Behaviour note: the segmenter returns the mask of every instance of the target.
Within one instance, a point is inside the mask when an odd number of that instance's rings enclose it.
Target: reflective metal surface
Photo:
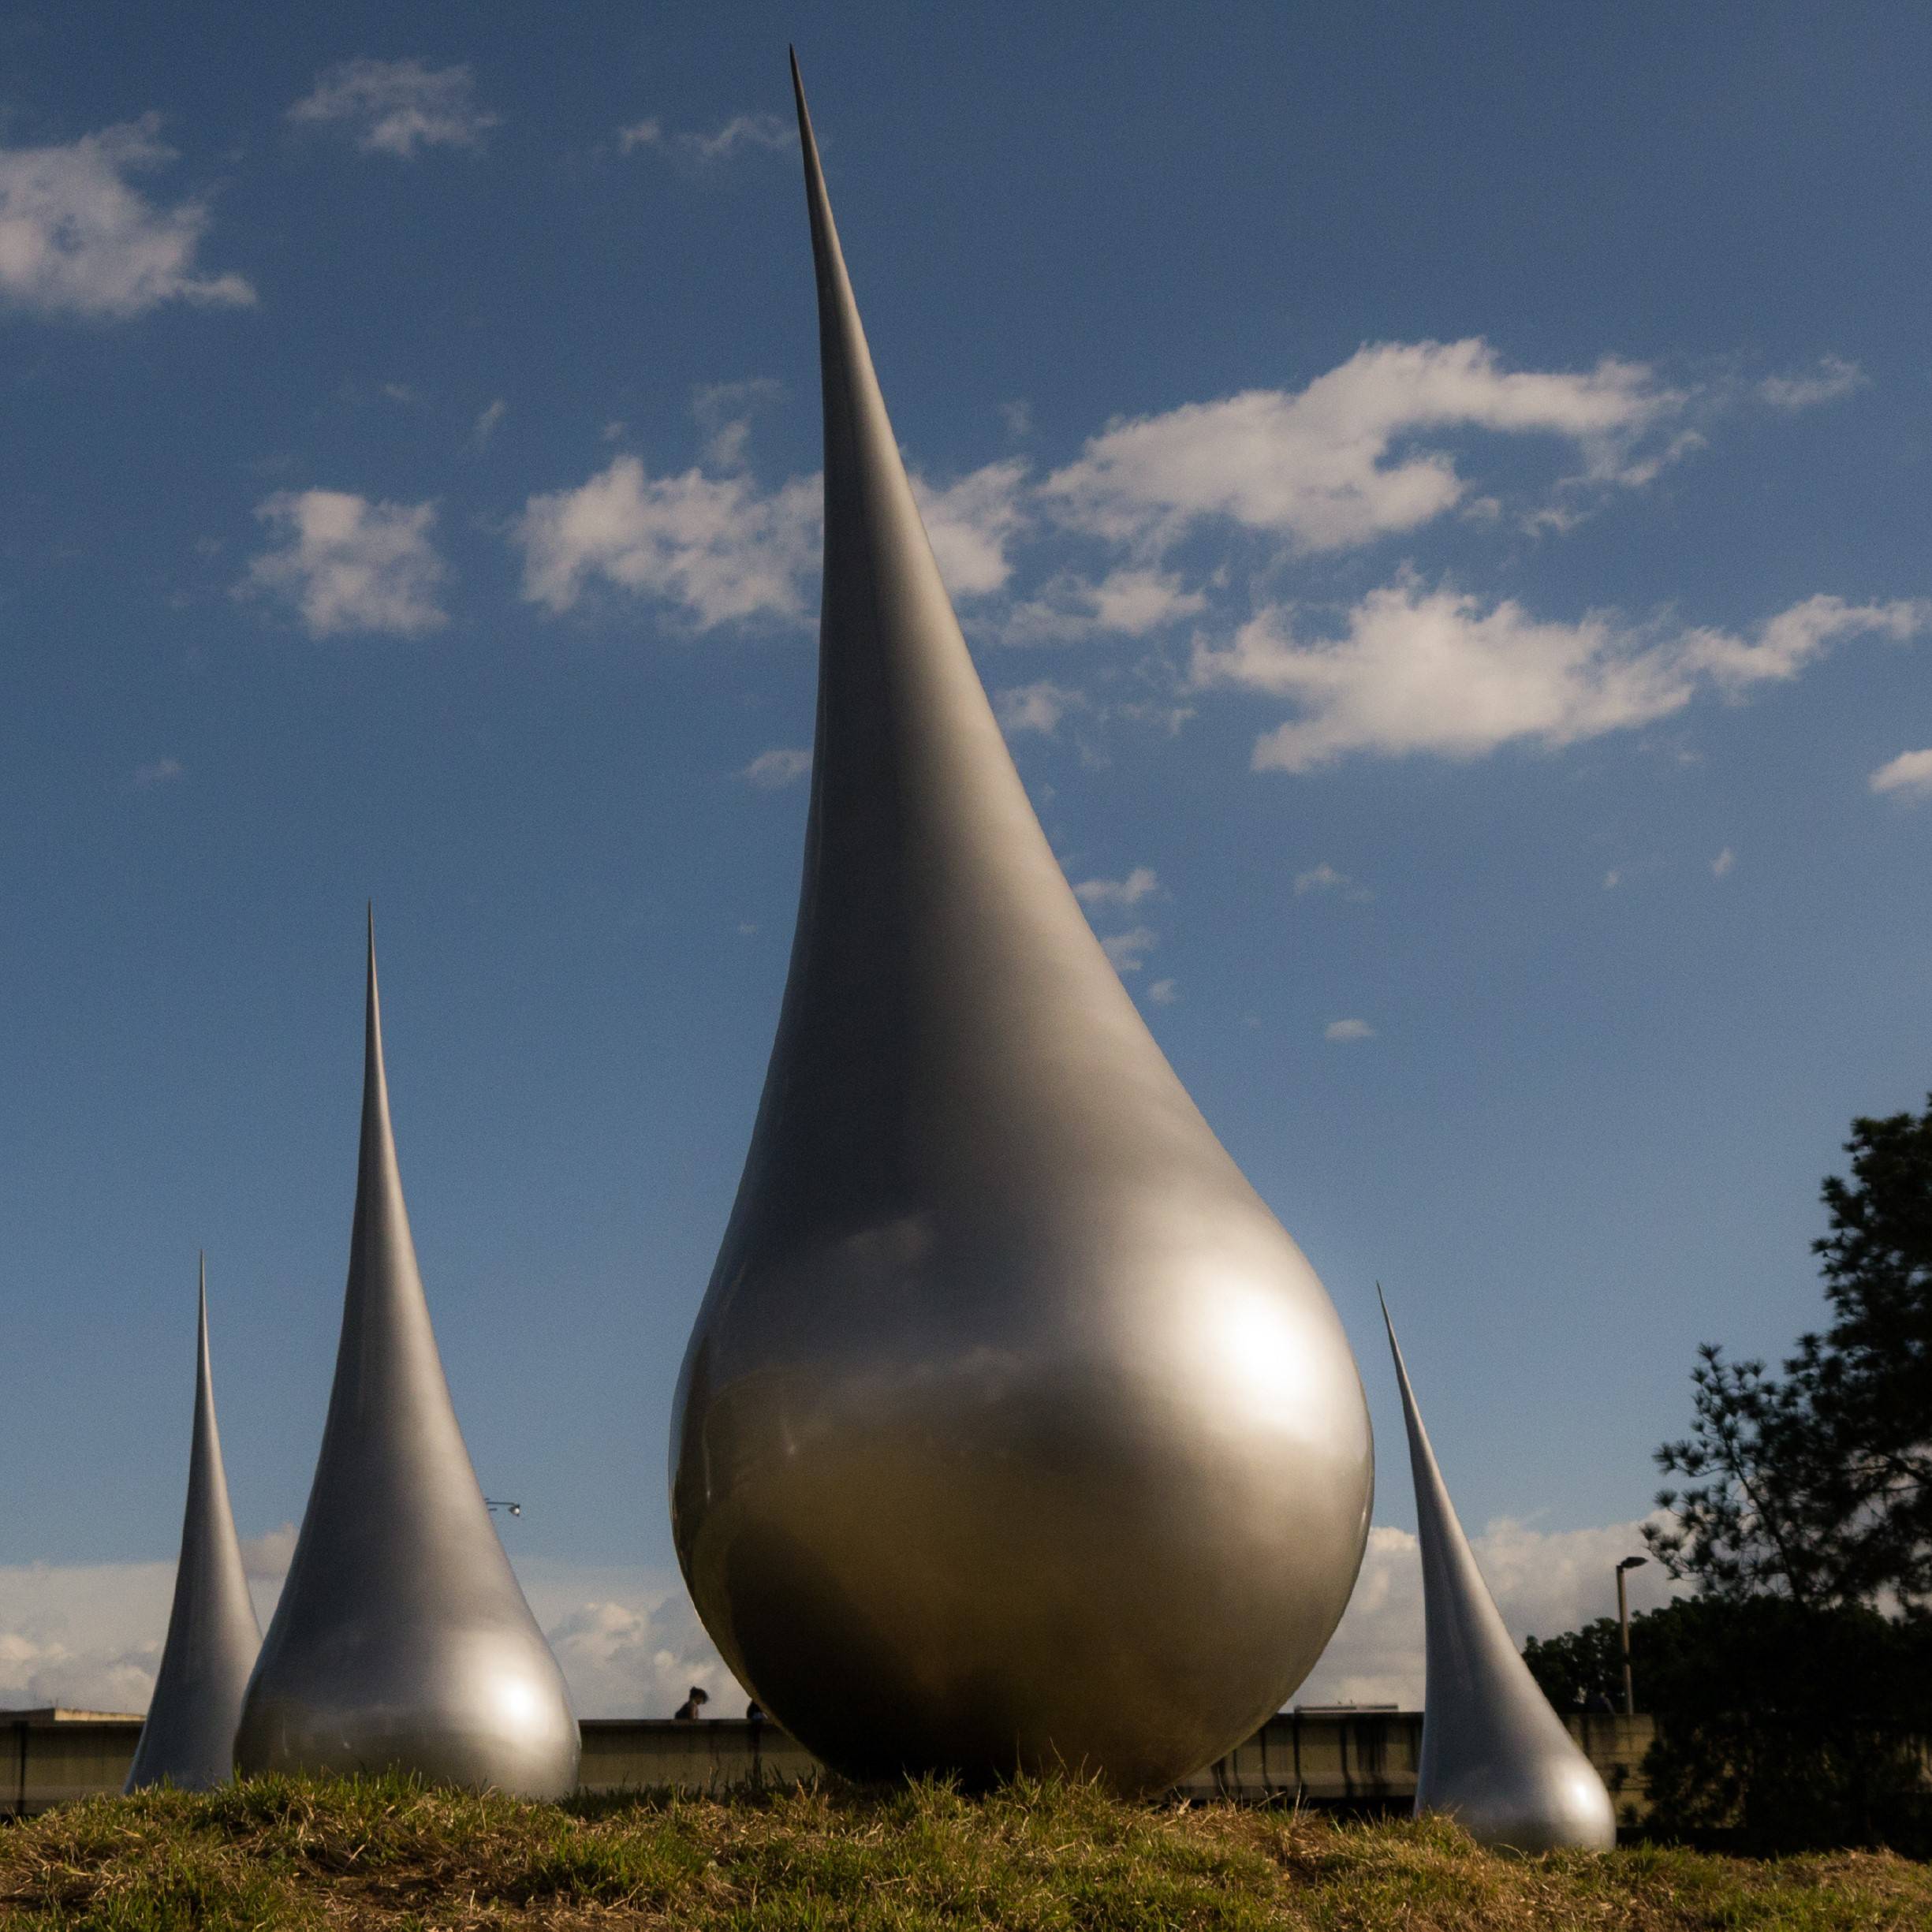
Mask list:
[[[195,1406],[188,1486],[177,1579],[167,1634],[151,1703],[125,1788],[129,1792],[166,1781],[186,1789],[207,1789],[226,1782],[232,1773],[233,1740],[244,1691],[261,1640],[230,1507],[212,1393],[207,1332],[205,1255],[200,1266]]]
[[[1427,1688],[1415,1811],[1451,1815],[1480,1843],[1533,1852],[1562,1848],[1607,1849],[1616,1843],[1615,1815],[1604,1782],[1546,1701],[1516,1649],[1483,1581],[1449,1499],[1415,1401],[1404,1360],[1385,1306],[1384,1314],[1404,1405],[1414,1482],[1424,1587]]]
[[[1214,1138],[1153,1040],[1093,935],[1038,824],[965,648],[901,466],[843,263],[801,91],[798,103],[818,287],[824,401],[826,529],[818,726],[799,919],[776,1041],[740,1192],[681,1374],[671,1442],[673,1533],[696,1606],[732,1668],[775,1720],[838,1767],[862,1775],[936,1766],[979,1778],[1064,1763],[1138,1788],[1184,1775],[1251,1733],[1311,1668],[1345,1607],[1360,1562],[1372,1490],[1372,1442],[1358,1374],[1338,1319],[1312,1269]]]
[[[299,1769],[344,1773],[397,1767],[435,1780],[542,1797],[565,1795],[575,1786],[580,1736],[562,1677],[506,1560],[466,1452],[435,1346],[400,1182],[387,1102],[372,929],[368,957],[366,1054],[360,1168],[342,1328],[334,1386],[312,1489],[287,1580],[248,1690],[234,1751],[244,1773]]]

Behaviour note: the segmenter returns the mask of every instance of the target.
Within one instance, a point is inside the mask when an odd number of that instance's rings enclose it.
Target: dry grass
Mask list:
[[[167,1792],[88,1803],[0,1829],[0,1917],[19,1925],[103,1928],[612,1926],[929,1932],[960,1926],[1128,1932],[1173,1928],[1395,1928],[1423,1932],[1527,1929],[1932,1928],[1932,1869],[1881,1853],[1755,1862],[1654,1847],[1531,1860],[1483,1853],[1442,1823],[1348,1824],[1276,1810],[1125,1804],[1080,1785],[1018,1785],[980,1799],[931,1784],[883,1794],[836,1788],[710,1800],[666,1795],[549,1806],[449,1792],[393,1779],[328,1784],[266,1779],[200,1797]]]

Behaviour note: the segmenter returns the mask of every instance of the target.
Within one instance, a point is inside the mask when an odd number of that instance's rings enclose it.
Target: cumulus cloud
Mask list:
[[[756,789],[780,789],[807,775],[812,765],[812,752],[807,748],[773,748],[759,754],[742,769],[740,775]]]
[[[1088,442],[1079,459],[1048,477],[1043,494],[1072,527],[1155,553],[1173,546],[1204,519],[1219,518],[1281,536],[1300,551],[1331,550],[1417,527],[1461,505],[1468,488],[1448,451],[1413,448],[1412,439],[1425,433],[1474,430],[1556,437],[1576,449],[1590,479],[1638,483],[1655,473],[1632,460],[1632,443],[1687,400],[1662,386],[1647,367],[1607,357],[1584,373],[1508,371],[1485,341],[1370,345],[1300,391],[1258,390],[1113,424]]]
[[[210,220],[205,203],[191,199],[164,208],[147,200],[129,178],[175,159],[175,151],[158,140],[161,118],[152,114],[62,145],[0,150],[0,300],[42,316],[126,319],[171,300],[203,306],[248,305],[256,300],[252,286],[238,274],[195,274],[196,257]]]
[[[1684,708],[1702,688],[1740,698],[1756,684],[1788,680],[1841,639],[1864,633],[1908,640],[1932,625],[1932,602],[1852,605],[1837,597],[1815,596],[1768,619],[1750,639],[1709,628],[1671,632],[1628,625],[1598,613],[1575,622],[1538,621],[1512,599],[1486,607],[1475,596],[1404,580],[1372,592],[1348,613],[1341,638],[1304,639],[1292,606],[1268,606],[1242,626],[1225,650],[1197,642],[1192,672],[1198,685],[1232,684],[1290,699],[1297,714],[1258,740],[1255,768],[1307,772],[1358,752],[1475,759],[1517,740],[1553,748],[1650,722]]]
[[[937,488],[915,473],[911,480],[929,541],[948,591],[956,599],[985,595],[1004,588],[1011,573],[1007,547],[1027,522],[1020,498],[1028,465],[1018,460],[1005,460],[986,465],[943,488]]]
[[[0,1706],[31,1707],[58,1704],[85,1709],[144,1713],[151,1693],[173,1593],[175,1565],[170,1561],[85,1565],[35,1565],[0,1567]]]
[[[679,608],[701,630],[739,619],[799,620],[804,614],[802,580],[816,568],[822,517],[821,486],[817,476],[795,479],[767,493],[748,476],[708,476],[696,468],[679,475],[651,476],[636,457],[625,455],[577,488],[531,497],[512,534],[524,554],[524,597],[559,614],[573,608],[589,584],[597,581]]]
[[[166,757],[137,766],[132,777],[136,788],[144,789],[181,779],[184,775],[184,767],[179,760],[171,757]]]
[[[466,62],[437,69],[417,58],[388,62],[364,57],[338,63],[319,75],[311,93],[286,110],[292,123],[330,125],[351,135],[358,150],[409,159],[422,148],[437,147],[475,148],[500,117],[476,103],[473,71]]]
[[[1132,908],[1155,893],[1158,887],[1158,876],[1152,868],[1136,865],[1122,879],[1091,878],[1077,884],[1072,888],[1082,903],[1092,908]]]
[[[673,1714],[694,1684],[707,1690],[717,1716],[740,1716],[745,1699],[681,1591],[666,1591],[652,1600],[600,1598],[581,1603],[546,1626],[546,1633],[580,1714],[666,1718]]]
[[[719,1715],[737,1715],[744,1695],[706,1635],[677,1576],[633,1565],[597,1566],[524,1557],[514,1565],[532,1610],[554,1650],[582,1717],[668,1716],[694,1684],[707,1689]],[[50,1704],[135,1712],[145,1710],[166,1628],[175,1569],[170,1561],[65,1566],[38,1564],[0,1568],[0,1706]],[[1372,1530],[1359,1580],[1345,1617],[1313,1673],[1296,1695],[1303,1702],[1390,1702],[1419,1709],[1423,1687],[1421,1584],[1415,1538],[1386,1525]],[[1504,1516],[1473,1540],[1476,1557],[1513,1638],[1550,1636],[1613,1612],[1613,1566],[1624,1555],[1643,1553],[1640,1522],[1553,1532]],[[291,1525],[244,1542],[259,1613],[271,1614],[294,1539]],[[1632,1609],[1654,1609],[1683,1591],[1653,1565],[1630,1574]]]
[[[1313,1673],[1295,1695],[1298,1703],[1392,1703],[1409,1710],[1422,1708],[1425,1677],[1420,1565],[1415,1536],[1392,1526],[1372,1528],[1362,1569],[1348,1610]],[[1641,1522],[1564,1531],[1543,1531],[1515,1519],[1498,1518],[1471,1542],[1478,1563],[1512,1635],[1520,1646],[1530,1635],[1547,1638],[1614,1613],[1613,1565],[1624,1556],[1643,1553]],[[1654,1609],[1685,1591],[1652,1565],[1629,1574],[1632,1612]]]
[[[1009,736],[1031,732],[1048,736],[1054,735],[1062,718],[1070,712],[1085,707],[1084,695],[1046,680],[1027,685],[1003,689],[995,694],[994,707],[1001,726]]]
[[[1711,862],[1710,869],[1714,878],[1721,878],[1727,875],[1735,865],[1736,856],[1733,849],[1728,846],[1722,849]]]
[[[1014,606],[1001,628],[1001,641],[1016,644],[1069,642],[1106,632],[1138,637],[1205,610],[1208,599],[1201,591],[1187,590],[1178,576],[1156,569],[1121,567],[1094,581],[1071,572],[1062,572],[1049,580],[1035,597]]]
[[[293,607],[312,637],[356,630],[412,636],[439,627],[448,620],[437,599],[447,569],[429,538],[437,514],[434,504],[375,503],[352,493],[315,489],[300,492],[278,492],[258,505],[255,514],[271,530],[271,548],[252,561],[247,576],[234,587],[237,596],[267,595]]]
[[[1295,875],[1292,888],[1297,897],[1311,891],[1326,891],[1345,889],[1350,883],[1349,877],[1325,861]]]
[[[661,143],[663,138],[662,123],[656,117],[647,117],[619,129],[617,137],[620,153],[627,154],[638,147],[655,146]]]
[[[1147,998],[1154,1004],[1165,1005],[1176,1003],[1180,997],[1177,981],[1172,978],[1164,978],[1153,981],[1147,989]]]
[[[1804,375],[1768,377],[1757,385],[1759,398],[1776,408],[1794,412],[1837,401],[1867,385],[1868,379],[1858,364],[1831,354],[1822,357],[1817,371]]]
[[[1375,1038],[1375,1030],[1367,1022],[1359,1018],[1341,1018],[1331,1022],[1324,1028],[1324,1039],[1332,1042],[1350,1043]]]
[[[1901,754],[1871,773],[1867,783],[1874,794],[1893,793],[1908,800],[1932,796],[1932,748]]]
[[[1102,948],[1118,973],[1124,975],[1140,971],[1144,964],[1144,956],[1158,945],[1159,934],[1143,924],[1101,940]]]

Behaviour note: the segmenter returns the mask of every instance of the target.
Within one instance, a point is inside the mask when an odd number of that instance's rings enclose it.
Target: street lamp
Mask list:
[[[1615,1567],[1621,1633],[1624,1715],[1635,1715],[1629,1617],[1626,1580],[1627,1572],[1646,1565],[1648,1558],[1633,1555],[1621,1561]]]
[[[487,1509],[493,1513],[499,1510],[504,1511],[512,1516],[521,1516],[521,1506],[520,1502],[510,1501],[485,1498]]]

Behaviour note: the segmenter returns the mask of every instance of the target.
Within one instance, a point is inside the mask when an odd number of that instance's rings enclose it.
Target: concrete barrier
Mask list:
[[[1419,1713],[1319,1710],[1281,1713],[1251,1738],[1177,1788],[1179,1795],[1201,1800],[1281,1801],[1360,1811],[1406,1811],[1413,1801],[1422,1722]],[[681,1723],[667,1720],[584,1720],[579,1790],[590,1795],[662,1789],[718,1792],[746,1785],[804,1783],[820,1774],[819,1762],[776,1725],[726,1719]],[[141,1728],[138,1717],[58,1709],[0,1713],[0,1810],[21,1816],[88,1796],[120,1791]],[[1641,1762],[1654,1734],[1650,1718],[1606,1716],[1571,1717],[1568,1726],[1607,1781],[1624,1822],[1639,1822],[1649,1809]]]

